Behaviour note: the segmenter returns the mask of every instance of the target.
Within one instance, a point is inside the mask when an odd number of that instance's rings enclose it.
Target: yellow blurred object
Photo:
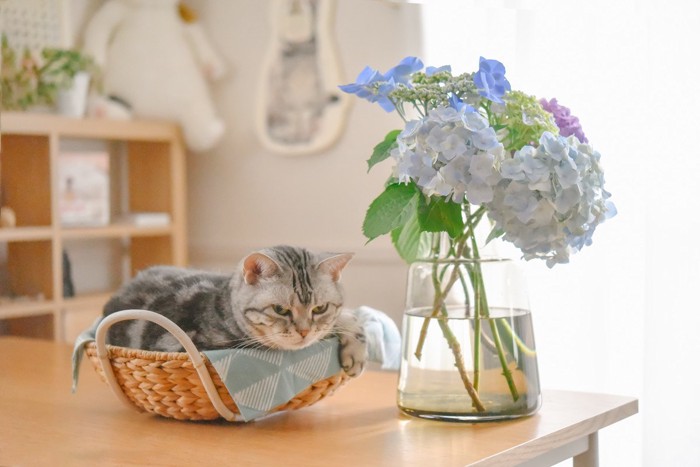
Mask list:
[[[14,211],[10,207],[4,206],[6,207],[0,207],[0,227],[7,227],[11,228],[16,226],[16,216]]]
[[[196,12],[192,9],[183,3],[181,1],[178,5],[179,14],[182,20],[186,23],[195,23],[198,19]]]

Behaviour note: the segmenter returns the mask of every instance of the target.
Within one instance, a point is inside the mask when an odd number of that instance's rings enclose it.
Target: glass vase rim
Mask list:
[[[443,256],[439,257],[432,257],[417,258],[410,264],[423,263],[435,263],[442,264],[449,263],[472,264],[503,264],[512,263],[514,264],[518,261],[510,257],[492,256],[485,256],[477,258],[460,257],[450,256],[446,257]]]

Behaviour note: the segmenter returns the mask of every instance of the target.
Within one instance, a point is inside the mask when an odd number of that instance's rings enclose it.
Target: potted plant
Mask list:
[[[2,95],[2,110],[25,110],[34,106],[46,105],[49,101],[49,97],[43,93],[44,89],[39,86],[40,66],[39,61],[36,56],[26,49],[20,53],[10,46],[6,36],[2,35],[2,65],[1,73]]]
[[[73,116],[83,116],[91,76],[97,72],[97,67],[91,58],[76,50],[70,49],[44,48],[38,56],[27,48],[20,52],[11,47],[7,37],[2,35],[2,110],[23,110],[45,106],[56,106],[60,113]]]
[[[47,89],[52,89],[55,93],[55,102],[59,113],[69,116],[82,117],[85,111],[91,76],[96,72],[96,65],[90,57],[76,50],[70,49],[47,48],[42,51],[44,63],[41,69],[40,83]]]

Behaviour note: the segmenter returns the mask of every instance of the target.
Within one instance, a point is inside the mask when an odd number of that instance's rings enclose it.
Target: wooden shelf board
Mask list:
[[[30,316],[45,315],[52,314],[56,308],[56,304],[54,301],[46,300],[41,301],[37,300],[28,300],[24,301],[19,301],[11,303],[4,303],[0,304],[0,319],[15,318]]]
[[[82,294],[74,297],[66,298],[63,301],[63,308],[69,309],[72,308],[83,308],[96,306],[100,308],[111,298],[113,292],[103,292],[101,293]]]
[[[117,223],[101,227],[63,227],[61,230],[61,236],[65,239],[102,238],[137,237],[160,236],[172,234],[173,229],[171,225],[161,226],[139,226],[131,224],[123,224]]]
[[[95,138],[105,139],[124,140],[169,141],[178,136],[180,131],[178,125],[172,122],[149,120],[118,120],[87,118],[73,118],[52,114],[45,114],[25,112],[3,112],[0,118],[0,124],[3,134],[36,135],[47,135],[56,133],[64,137]]]
[[[4,241],[8,242],[13,241],[26,241],[47,240],[51,240],[52,236],[52,228],[47,226],[38,226],[36,227],[33,226],[29,227],[0,228],[0,241]]]

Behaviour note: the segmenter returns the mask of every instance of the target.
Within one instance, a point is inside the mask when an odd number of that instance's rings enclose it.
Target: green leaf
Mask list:
[[[498,238],[504,235],[504,231],[495,227],[494,227],[489,234],[486,240],[485,244],[487,244],[493,240]]]
[[[432,197],[427,204],[425,203],[419,206],[419,220],[422,230],[428,232],[440,232],[445,231],[453,238],[458,237],[464,230],[465,226],[460,205],[451,201],[447,201],[442,198]]]
[[[430,250],[430,243],[429,236],[422,231],[419,223],[417,213],[410,217],[404,225],[404,226],[396,229],[391,232],[392,243],[402,259],[408,263],[413,263],[417,258],[426,257]]]
[[[373,166],[389,157],[392,149],[396,143],[396,139],[401,132],[401,130],[393,130],[388,133],[383,141],[376,145],[370,158],[367,162],[368,166],[368,173]]]
[[[377,237],[388,233],[404,225],[411,216],[415,214],[421,194],[414,184],[393,184],[386,187],[385,191],[378,196],[370,205],[364,219],[363,228],[363,233],[370,241]]]

